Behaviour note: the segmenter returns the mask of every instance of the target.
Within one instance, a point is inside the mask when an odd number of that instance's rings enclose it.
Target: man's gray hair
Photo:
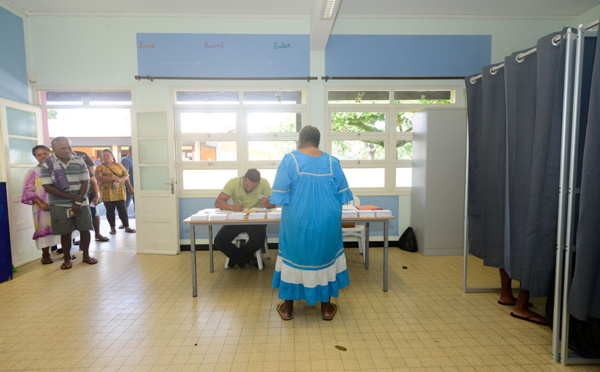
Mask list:
[[[67,141],[71,146],[71,140],[69,138],[62,136],[58,137],[56,137],[51,141],[51,145],[54,149],[54,145],[59,142],[62,141]]]

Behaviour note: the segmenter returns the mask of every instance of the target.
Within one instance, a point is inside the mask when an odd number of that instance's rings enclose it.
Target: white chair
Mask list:
[[[241,233],[232,240],[235,242],[236,247],[240,248],[241,242],[242,241],[248,242],[250,236],[246,233]],[[258,266],[259,271],[263,271],[264,267],[262,257],[262,251],[263,247],[262,247],[256,251],[256,255]],[[270,258],[268,247],[267,239],[265,239],[264,249],[269,260]],[[227,257],[225,263],[224,267],[226,270],[229,269],[229,257]]]
[[[356,225],[353,227],[342,227],[342,234],[345,238],[347,236],[352,237],[356,237],[358,240],[359,254],[363,255],[364,260],[364,251],[366,244],[366,240],[365,225],[354,224]],[[359,206],[360,202],[359,198],[355,194],[354,200],[348,203],[350,205]]]

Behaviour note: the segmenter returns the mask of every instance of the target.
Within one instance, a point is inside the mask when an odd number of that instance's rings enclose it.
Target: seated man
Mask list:
[[[249,169],[244,176],[231,179],[225,186],[217,198],[214,205],[220,209],[240,212],[245,209],[256,208],[272,208],[276,206],[270,203],[268,198],[271,194],[271,188],[267,179],[261,179],[259,170],[253,169]],[[266,225],[225,225],[219,231],[215,238],[215,247],[224,253],[230,259],[229,263],[229,267],[233,267],[237,265],[243,268],[248,263],[258,266],[254,253],[262,247],[266,238]],[[235,237],[241,233],[247,233],[250,239],[242,246],[238,249],[232,242]],[[231,197],[233,204],[227,203]],[[266,196],[260,199],[259,196]]]

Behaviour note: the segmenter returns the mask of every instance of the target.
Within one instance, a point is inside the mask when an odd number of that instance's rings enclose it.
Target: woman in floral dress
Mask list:
[[[50,211],[48,195],[41,183],[40,177],[41,171],[40,167],[43,161],[51,155],[49,148],[43,145],[39,145],[32,148],[32,153],[38,162],[37,166],[30,169],[25,175],[21,203],[32,205],[32,210],[35,229],[33,236],[37,249],[42,250],[42,264],[51,264],[53,261],[50,256],[50,247],[60,243],[60,235],[52,235]]]

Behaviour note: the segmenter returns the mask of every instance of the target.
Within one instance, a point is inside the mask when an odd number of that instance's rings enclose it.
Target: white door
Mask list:
[[[173,113],[171,108],[138,108],[132,110],[132,138],[133,152],[137,242],[137,252],[142,253],[175,255],[179,253],[179,225],[176,171],[174,152],[174,128]]]
[[[12,263],[16,268],[40,258],[42,254],[36,248],[33,239],[34,227],[32,213],[32,207],[21,203],[22,188],[24,177],[28,170],[38,164],[31,152],[33,147],[43,143],[41,115],[41,109],[37,107],[5,99],[0,99],[0,133],[2,148],[0,167],[3,180],[7,182],[7,193],[10,230]]]

